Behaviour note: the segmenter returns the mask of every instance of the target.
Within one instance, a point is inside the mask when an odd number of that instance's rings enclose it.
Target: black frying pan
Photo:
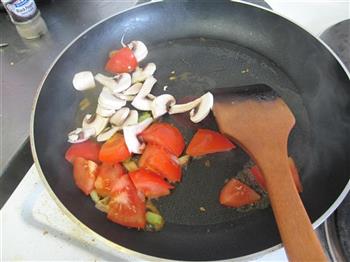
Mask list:
[[[295,24],[269,11],[248,4],[225,1],[165,1],[140,6],[105,20],[84,33],[65,49],[48,73],[38,95],[33,116],[31,138],[35,161],[47,184],[60,205],[80,222],[103,237],[119,245],[146,255],[172,259],[199,260],[212,260],[242,257],[261,251],[268,251],[280,243],[278,231],[270,208],[243,213],[220,206],[218,202],[218,193],[225,180],[235,175],[250,158],[239,148],[229,153],[215,154],[193,162],[185,172],[182,182],[171,195],[156,202],[168,223],[160,233],[149,233],[130,230],[108,221],[103,213],[96,210],[92,202],[78,190],[73,181],[71,165],[64,160],[64,153],[68,146],[66,139],[67,133],[79,126],[84,113],[95,111],[95,103],[84,112],[79,112],[78,104],[85,96],[97,98],[99,89],[87,94],[76,92],[71,83],[73,75],[78,71],[87,70],[102,72],[109,51],[118,47],[122,35],[126,32],[125,42],[136,39],[144,41],[149,48],[149,54],[145,62],[155,62],[158,66],[155,76],[159,80],[153,92],[157,95],[163,93],[163,85],[169,85],[167,92],[178,98],[201,95],[205,91],[221,87],[264,83],[274,88],[284,99],[293,111],[298,122],[289,139],[289,154],[294,157],[300,170],[304,191],[301,196],[309,215],[315,226],[321,224],[339,204],[349,189],[350,167],[350,82],[346,71],[325,45]],[[164,120],[172,122],[183,131],[187,143],[197,127],[188,124],[185,117],[169,117]],[[216,128],[213,118],[209,118],[199,126]],[[178,75],[175,81],[168,80],[172,70]],[[204,166],[205,160],[210,160],[210,168]],[[200,212],[199,207],[205,207],[206,212]]]

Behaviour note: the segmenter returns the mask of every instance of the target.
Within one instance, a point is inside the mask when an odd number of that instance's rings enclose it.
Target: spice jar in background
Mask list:
[[[46,23],[41,16],[40,12],[37,8],[36,4],[34,0],[1,0],[1,1],[15,26],[20,36],[26,39],[32,39],[37,38],[46,33],[47,31]]]

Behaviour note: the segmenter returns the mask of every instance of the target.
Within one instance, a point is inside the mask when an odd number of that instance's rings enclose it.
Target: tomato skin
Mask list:
[[[289,157],[289,162],[291,173],[293,177],[294,182],[299,193],[300,193],[303,191],[303,187],[301,183],[300,177],[296,166],[294,161],[292,157]],[[250,169],[251,172],[254,176],[258,184],[266,191],[267,189],[266,183],[264,178],[259,168],[255,165]]]
[[[147,143],[155,144],[164,148],[176,156],[179,157],[184,150],[185,144],[183,137],[181,133],[177,128],[170,124],[166,123],[154,123],[140,134],[140,137]]]
[[[108,140],[103,144],[99,153],[99,159],[101,162],[112,163],[118,163],[123,161],[126,160],[131,157],[131,154],[128,149],[125,143],[124,137],[121,133],[116,133],[115,135]]]
[[[142,168],[141,168],[136,171],[132,172],[129,173],[129,175],[136,188],[140,191],[147,197],[152,198],[156,198],[168,195],[170,194],[170,189],[171,189],[175,188],[162,179],[160,176],[153,172]]]
[[[98,157],[101,146],[96,142],[89,140],[86,141],[81,143],[73,144],[69,147],[65,154],[65,159],[73,164],[75,158],[77,157],[81,157],[87,160],[90,160],[95,162],[99,162],[99,157]]]
[[[212,153],[228,151],[236,147],[230,140],[220,133],[207,129],[198,129],[187,148],[186,153],[187,154],[193,157],[196,157]]]
[[[124,47],[114,52],[107,62],[105,66],[105,70],[113,74],[122,73],[129,73],[133,71],[134,71],[138,64],[138,63],[131,49],[127,47]]]
[[[76,157],[73,164],[73,175],[75,183],[79,189],[80,189],[85,193],[83,194],[89,195],[94,188],[94,185],[98,168],[98,166],[95,162],[88,160],[85,159],[81,157]]]
[[[109,203],[109,209],[107,214],[107,218],[112,221],[118,224],[128,227],[136,228],[140,229],[145,227],[146,223],[145,212],[146,214],[146,208],[144,199],[140,198],[138,192],[136,188],[132,182],[129,176],[125,174],[120,177],[114,187],[112,191],[112,197]]]
[[[98,170],[97,177],[94,184],[95,185],[95,189],[98,194],[104,197],[106,196],[110,196],[115,183],[124,173],[124,169],[123,168],[120,164],[116,164],[102,163]]]
[[[163,148],[155,145],[150,144],[146,146],[146,147],[139,161],[139,166],[146,169],[154,172],[165,178],[171,182],[180,182],[182,174],[180,164],[179,166],[178,160],[176,156],[171,154]]]
[[[256,203],[259,199],[260,201],[261,196],[248,186],[239,181],[239,180],[232,178],[230,181],[225,184],[220,193],[219,201],[223,205],[230,207],[238,208],[248,204]]]

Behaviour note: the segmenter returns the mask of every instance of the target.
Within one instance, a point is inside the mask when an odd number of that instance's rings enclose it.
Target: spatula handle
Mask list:
[[[270,161],[261,161],[258,164],[265,177],[270,200],[279,230],[289,261],[327,261],[327,260],[320,243],[312,227],[312,225],[295,186],[290,169],[287,154],[284,155],[279,153],[273,157],[269,156]],[[274,158],[274,162],[270,160]]]

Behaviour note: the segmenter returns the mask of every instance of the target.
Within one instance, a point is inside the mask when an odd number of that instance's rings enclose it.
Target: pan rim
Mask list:
[[[167,259],[144,254],[139,252],[122,246],[110,240],[99,234],[80,221],[77,217],[72,214],[68,209],[60,200],[53,191],[46,178],[41,168],[39,160],[36,151],[34,136],[34,123],[37,104],[43,86],[48,76],[55,65],[64,53],[77,41],[92,29],[115,16],[143,6],[155,4],[163,2],[163,0],[151,0],[151,2],[144,3],[139,5],[133,6],[122,11],[111,15],[99,21],[85,30],[72,40],[59,54],[51,64],[40,82],[35,95],[31,111],[30,124],[30,143],[35,167],[42,181],[50,196],[65,215],[88,233],[91,234],[100,239],[109,247],[114,248],[118,251],[127,255],[132,256],[149,261],[175,261],[172,259]],[[310,35],[323,45],[328,50],[341,66],[350,80],[350,72],[334,51],[321,39],[313,34],[302,26],[296,22],[275,11],[269,9],[255,4],[238,0],[230,0],[230,2],[251,6],[257,8],[262,9],[280,17],[300,28]],[[350,190],[350,179],[340,194],[334,202],[321,216],[312,223],[313,228],[315,229],[325,221],[342,202]],[[282,248],[283,247],[281,243],[266,249],[247,255],[231,259],[215,260],[218,261],[243,261],[255,259],[271,253]]]

